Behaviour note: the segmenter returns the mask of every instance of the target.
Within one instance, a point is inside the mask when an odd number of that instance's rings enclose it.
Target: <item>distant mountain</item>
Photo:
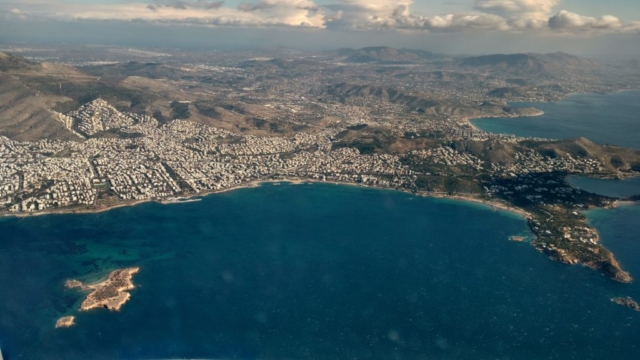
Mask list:
[[[35,68],[38,64],[30,61],[26,59],[9,54],[0,52],[0,71],[7,71],[24,69]]]
[[[336,50],[330,51],[328,53],[333,55],[336,56],[350,56],[358,52],[359,51],[351,48],[341,48]]]
[[[166,78],[173,79],[179,78],[184,72],[178,68],[156,63],[130,61],[124,63],[105,65],[86,67],[83,68],[84,71],[93,75],[118,79],[123,79],[130,76],[139,76],[154,79]]]
[[[536,75],[561,76],[570,73],[595,71],[600,68],[600,64],[592,60],[560,52],[546,54],[501,54],[472,57],[465,58],[456,62],[455,65],[462,68],[472,68],[496,72],[526,75]]]
[[[390,87],[369,85],[356,85],[341,83],[332,85],[327,88],[327,93],[338,98],[342,101],[345,102],[354,97],[376,97],[389,102],[406,106],[414,111],[422,114],[473,118],[502,116],[501,117],[540,115],[540,110],[532,108],[513,108],[502,102],[486,102],[478,103],[439,98],[429,94],[419,93],[411,93],[403,90]]]
[[[311,59],[291,59],[275,58],[268,60],[248,60],[243,62],[238,66],[241,68],[250,68],[254,69],[265,68],[283,69],[294,70],[300,68],[314,67],[316,68],[321,65],[318,62]]]
[[[344,61],[352,63],[411,63],[444,58],[439,54],[435,54],[424,50],[402,49],[397,49],[389,47],[366,47],[358,50],[346,48],[335,50],[327,53],[337,57],[345,57]]]

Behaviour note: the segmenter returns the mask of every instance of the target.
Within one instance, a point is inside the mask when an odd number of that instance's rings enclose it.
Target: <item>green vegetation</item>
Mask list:
[[[172,110],[173,114],[173,119],[188,119],[191,115],[188,103],[182,103],[177,101],[173,101],[170,106]]]

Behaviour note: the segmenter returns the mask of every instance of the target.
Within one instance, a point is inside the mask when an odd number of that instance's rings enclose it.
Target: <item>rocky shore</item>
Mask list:
[[[80,288],[86,291],[91,291],[81,305],[80,310],[85,311],[95,308],[104,308],[111,311],[118,311],[130,298],[130,293],[127,291],[134,288],[132,281],[132,276],[140,270],[136,267],[116,270],[110,273],[107,279],[100,283],[88,285],[76,280],[69,280],[66,284],[66,288]]]
[[[617,297],[610,300],[617,304],[623,306],[628,307],[636,311],[640,312],[640,304],[634,300],[630,297]]]
[[[55,328],[63,328],[70,327],[74,325],[75,325],[75,317],[73,316],[66,316],[59,319],[58,319],[56,323]]]

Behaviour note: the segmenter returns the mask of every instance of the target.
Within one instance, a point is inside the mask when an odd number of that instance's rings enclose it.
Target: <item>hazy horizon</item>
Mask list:
[[[535,52],[542,53],[561,51],[590,57],[640,57],[640,8],[621,0],[610,1],[605,5],[598,1],[554,0],[479,0],[453,1],[372,0],[249,0],[245,1],[165,0],[134,0],[114,2],[103,0],[69,1],[9,0],[0,3],[0,44],[93,44],[97,45],[219,50],[288,47],[304,50],[328,50],[346,47],[359,48],[370,46],[423,49],[438,53],[475,55],[479,54]]]

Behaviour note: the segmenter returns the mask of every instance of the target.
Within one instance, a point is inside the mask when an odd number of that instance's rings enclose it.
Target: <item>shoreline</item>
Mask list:
[[[636,89],[628,89],[616,90],[609,92],[605,92],[599,93],[595,92],[577,93],[568,93],[564,95],[559,99],[554,101],[545,101],[523,102],[511,102],[507,101],[507,106],[513,106],[510,104],[517,103],[537,104],[552,103],[556,103],[561,101],[565,101],[569,97],[581,95],[608,95],[624,93],[629,92],[640,92],[640,88]],[[540,110],[543,114],[533,115],[511,116],[501,116],[467,117],[462,118],[475,130],[485,132],[487,131],[482,130],[475,126],[472,122],[474,120],[479,120],[497,118],[519,118],[536,117],[545,115],[544,111]]]
[[[544,116],[545,112],[536,108],[541,113],[528,115],[508,116],[499,116],[491,115],[475,117],[464,117],[463,119],[473,130],[483,132],[494,134],[499,134],[480,129],[472,122],[475,120],[502,119],[506,118],[511,119],[517,119],[537,117]],[[517,136],[512,134],[503,134],[506,135],[510,135]]]
[[[509,205],[497,200],[485,199],[474,197],[470,195],[447,195],[442,193],[424,192],[413,193],[407,190],[336,181],[323,181],[315,179],[302,179],[282,178],[284,179],[259,180],[255,180],[228,188],[191,194],[186,196],[178,197],[183,201],[168,201],[168,199],[150,199],[138,200],[110,205],[101,205],[98,209],[84,207],[55,211],[47,211],[31,213],[5,214],[0,217],[9,218],[27,218],[36,216],[55,215],[68,215],[97,214],[120,208],[131,207],[146,203],[155,203],[163,205],[169,205],[195,202],[194,198],[200,197],[203,198],[211,195],[220,194],[243,189],[258,187],[263,184],[288,183],[293,185],[310,184],[330,184],[342,186],[348,186],[363,187],[380,190],[387,190],[400,192],[428,198],[446,199],[467,202],[489,206],[493,208],[513,213],[526,218],[532,216],[524,210]]]
[[[270,179],[254,180],[225,189],[202,192],[180,197],[178,198],[188,200],[198,197],[202,198],[211,195],[224,193],[242,189],[258,187],[262,184],[286,183],[294,185],[322,183],[343,186],[353,186],[371,188],[377,190],[383,190],[398,191],[409,195],[439,199],[477,204],[489,207],[485,210],[504,211],[526,220],[528,229],[532,231],[530,220],[535,217],[526,210],[513,206],[495,198],[490,199],[468,194],[449,195],[444,193],[422,192],[415,192],[405,189],[393,188],[338,181],[324,181],[316,179],[283,178],[281,179]],[[143,203],[154,202],[162,205],[179,204],[186,201],[179,202],[154,199],[148,199],[113,205],[98,209],[76,209],[58,212],[47,212],[31,214],[12,214],[4,215],[21,218],[26,217],[59,214],[86,214],[99,213],[122,207],[135,206]],[[615,280],[626,283],[631,281],[631,276],[622,269],[613,255],[607,264],[579,262],[584,266],[589,267]],[[597,243],[600,243],[600,237],[597,229],[593,228],[596,233]],[[551,255],[550,259],[568,263],[559,258]],[[623,203],[638,204],[634,200]],[[121,299],[123,304],[129,297]],[[569,262],[573,266],[577,263]],[[461,207],[465,204],[457,204]],[[124,292],[124,296],[129,294]]]
[[[578,178],[588,178],[592,179],[611,180],[618,180],[623,181],[637,178],[640,179],[640,172],[619,172],[615,175],[601,174],[593,174],[593,176],[583,175],[577,174],[568,176],[567,179],[571,177]]]
[[[139,267],[119,269],[110,272],[105,280],[90,284],[85,284],[77,280],[67,280],[65,287],[69,289],[78,288],[83,291],[90,291],[80,306],[80,311],[87,311],[96,308],[104,308],[111,311],[119,311],[122,306],[132,297],[128,291],[134,289],[135,287],[132,281],[133,275],[139,272]]]

